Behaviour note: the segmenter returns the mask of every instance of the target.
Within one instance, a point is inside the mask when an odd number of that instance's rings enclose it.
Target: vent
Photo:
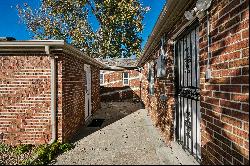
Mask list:
[[[15,41],[16,39],[12,37],[0,37],[0,41]]]

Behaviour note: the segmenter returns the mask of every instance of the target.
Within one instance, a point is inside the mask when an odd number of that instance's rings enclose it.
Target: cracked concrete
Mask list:
[[[75,140],[75,148],[58,156],[51,164],[62,165],[112,165],[110,164],[123,165],[181,165],[186,164],[191,165],[198,164],[193,158],[193,157],[186,154],[176,143],[172,143],[172,147],[167,147],[160,137],[158,132],[153,125],[145,109],[141,109],[141,103],[125,102],[112,102],[110,103],[102,103],[102,109],[95,114],[93,118],[104,118],[105,120],[101,127],[86,127],[81,130]]]

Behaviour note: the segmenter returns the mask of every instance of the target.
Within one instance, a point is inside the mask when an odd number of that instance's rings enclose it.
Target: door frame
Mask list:
[[[196,20],[192,22],[189,22],[192,24],[187,25],[183,31],[177,35],[176,36],[173,40],[174,40],[174,62],[175,82],[175,102],[174,121],[174,141],[177,142],[178,142],[177,137],[177,112],[179,115],[179,99],[178,92],[180,87],[179,82],[179,75],[178,70],[179,72],[178,65],[179,67],[178,60],[178,52],[176,44],[183,38],[190,34],[192,32],[197,28],[199,32],[199,22],[200,21]],[[194,155],[197,161],[200,161],[201,157],[201,128],[200,126],[201,122],[200,109],[200,105],[199,108],[198,116],[197,114],[195,115],[199,117],[194,121],[198,122],[197,121],[199,122],[199,126],[197,130],[196,137],[199,137],[199,141],[200,145],[199,147],[195,147],[199,150],[195,152],[197,153],[195,154],[191,154]],[[199,33],[197,32],[196,31],[197,37],[196,35],[196,39],[198,42],[196,40],[196,43],[194,43],[198,45],[197,49],[198,47],[199,49]],[[199,59],[199,51],[197,51],[197,58]],[[200,76],[199,76],[197,82],[198,80],[198,84],[200,84]],[[200,74],[200,69],[199,71],[198,69],[197,75],[201,75]],[[189,101],[185,104],[189,105]],[[200,66],[197,66],[197,70],[199,67]],[[180,117],[178,117],[178,120],[179,118],[178,123],[180,119],[179,120]],[[198,61],[197,63],[199,64],[199,60]],[[185,150],[184,144],[183,147]],[[191,123],[193,123],[192,120]],[[185,119],[185,114],[184,117]],[[183,130],[185,129],[180,129]],[[185,135],[184,138],[185,140]],[[199,128],[199,132],[198,130]]]
[[[85,78],[84,82],[85,81],[84,85],[85,104],[85,111],[84,109],[85,117],[85,121],[91,117],[92,113],[92,99],[91,97],[92,93],[91,89],[92,91],[92,81],[91,66],[87,64],[84,64],[84,72]]]

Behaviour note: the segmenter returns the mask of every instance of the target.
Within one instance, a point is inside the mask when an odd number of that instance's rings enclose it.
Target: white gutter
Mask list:
[[[65,41],[61,40],[27,40],[23,41],[8,41],[0,42],[0,53],[3,52],[6,54],[7,53],[11,51],[11,53],[19,51],[44,51],[44,46],[50,46],[50,51],[60,49],[69,54],[73,56],[75,56],[83,60],[92,65],[95,65],[101,68],[107,68],[107,65],[104,64],[88,56],[83,52],[77,49],[72,46],[65,43]]]
[[[51,59],[51,130],[52,134],[51,139],[49,143],[50,144],[51,144],[56,141],[56,93],[57,95],[56,86],[56,57],[50,54],[50,46],[45,46],[45,51],[47,55],[50,55]]]
[[[16,46],[44,46],[44,45],[48,46],[63,45],[65,44],[64,40],[18,40],[14,41],[8,41],[0,42],[0,47],[1,45],[6,47],[11,46],[11,47]]]
[[[171,30],[171,28],[169,25],[173,24],[176,20],[185,7],[191,4],[194,0],[177,0],[179,1],[172,0],[168,0],[160,14],[154,27],[144,47],[142,54],[139,59],[138,62],[137,66],[142,66],[142,64],[146,61],[149,56],[151,56],[151,52],[154,50],[157,45],[157,44],[162,36],[163,35]]]
[[[171,5],[172,8],[172,2],[173,4],[174,0],[167,0],[165,4],[158,18],[150,35],[144,47],[144,49],[141,56],[140,57],[138,61],[138,65],[136,66],[141,66],[142,62],[146,58],[145,55],[147,53],[155,39],[156,35],[158,35],[157,31],[161,28],[166,16],[166,12],[168,12]]]

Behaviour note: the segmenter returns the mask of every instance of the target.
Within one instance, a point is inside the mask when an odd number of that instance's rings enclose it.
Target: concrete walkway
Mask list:
[[[197,164],[193,158],[185,153],[177,144],[173,143],[171,148],[166,146],[160,137],[158,131],[154,128],[148,115],[147,114],[147,110],[141,108],[141,103],[123,102],[113,102],[111,103],[102,103],[102,109],[98,112],[97,112],[93,118],[104,118],[105,120],[101,127],[85,127],[75,139],[75,148],[57,157],[51,164],[62,165],[115,165],[160,165],[178,165],[186,164],[190,165]]]

